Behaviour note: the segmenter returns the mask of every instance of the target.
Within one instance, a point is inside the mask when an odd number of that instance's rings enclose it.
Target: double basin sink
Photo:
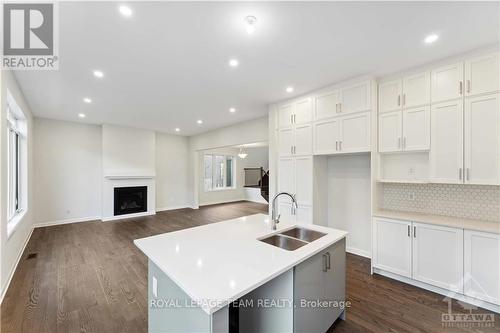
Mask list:
[[[265,243],[281,248],[285,250],[292,251],[297,249],[326,235],[325,233],[320,232],[313,230],[301,227],[294,227],[294,228],[269,236],[259,240]]]

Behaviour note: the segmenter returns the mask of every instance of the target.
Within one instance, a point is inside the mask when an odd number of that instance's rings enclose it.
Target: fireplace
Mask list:
[[[114,187],[114,216],[137,213],[147,212],[148,208],[147,199],[147,193],[148,191],[147,186],[138,186],[134,187]]]

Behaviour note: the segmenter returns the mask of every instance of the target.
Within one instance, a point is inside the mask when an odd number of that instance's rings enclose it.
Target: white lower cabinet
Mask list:
[[[465,230],[464,237],[464,264],[465,268],[464,281],[464,291],[465,295],[495,304],[500,305],[500,234],[496,234],[474,231]]]
[[[462,281],[463,279],[463,229],[452,228],[419,223],[413,222],[413,226],[412,235],[413,235],[412,258],[413,267],[412,278],[419,281],[442,288],[451,290],[462,293],[463,289]]]
[[[411,222],[388,219],[376,218],[374,221],[373,258],[374,262],[373,266],[380,269],[406,277],[411,277],[411,246],[412,242],[411,233]]]

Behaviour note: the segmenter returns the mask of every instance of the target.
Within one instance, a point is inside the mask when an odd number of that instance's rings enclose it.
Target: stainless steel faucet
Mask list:
[[[288,195],[292,200],[292,214],[296,215],[296,210],[298,207],[295,195],[291,194],[287,192],[281,192],[277,194],[273,198],[272,202],[271,223],[272,230],[276,230],[280,219],[280,215],[276,216],[276,202],[278,197],[282,195]]]

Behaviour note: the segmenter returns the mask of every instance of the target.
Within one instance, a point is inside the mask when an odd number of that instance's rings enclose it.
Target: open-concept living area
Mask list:
[[[500,2],[464,1],[433,2],[325,1],[192,2],[188,1],[2,1],[2,43],[0,89],[0,332],[187,333],[397,333],[500,332]]]

